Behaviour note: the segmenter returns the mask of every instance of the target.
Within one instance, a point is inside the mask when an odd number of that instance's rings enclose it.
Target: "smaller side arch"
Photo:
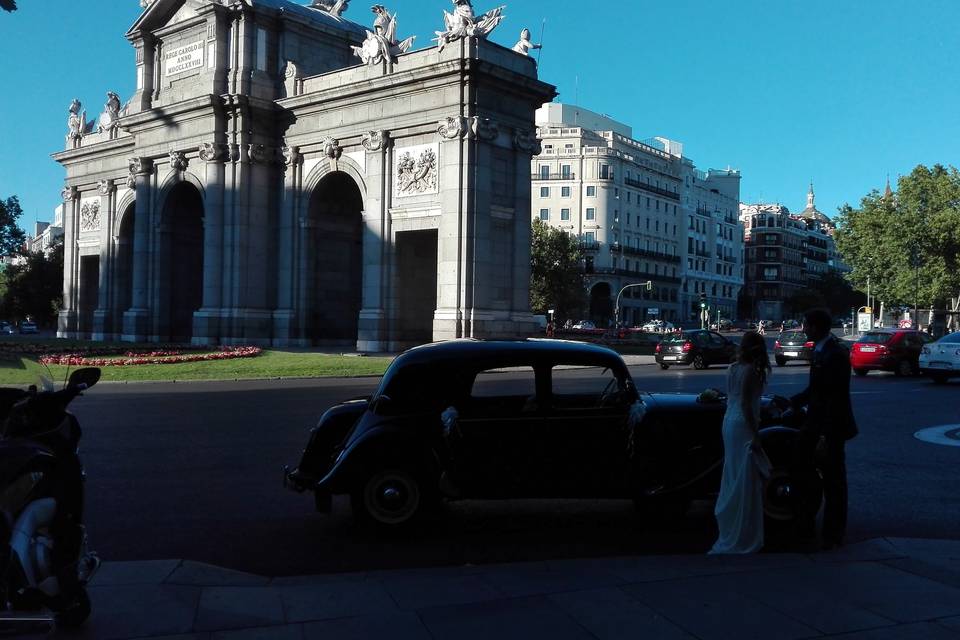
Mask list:
[[[122,224],[124,216],[126,215],[128,211],[132,211],[131,205],[134,205],[136,197],[136,193],[134,189],[128,189],[120,199],[117,204],[116,209],[116,218],[114,226],[114,239],[116,239]]]
[[[171,169],[161,184],[154,202],[154,211],[162,213],[166,204],[167,199],[171,191],[178,185],[185,182],[190,184],[198,190],[205,209],[206,207],[206,193],[203,181],[197,176],[189,171],[176,171]],[[155,222],[160,223],[159,218]]]
[[[367,199],[367,189],[365,173],[353,159],[344,156],[337,160],[336,167],[331,166],[330,162],[323,159],[309,172],[302,182],[300,192],[301,197],[309,199],[323,178],[332,173],[343,172],[350,176],[358,186],[364,203]]]

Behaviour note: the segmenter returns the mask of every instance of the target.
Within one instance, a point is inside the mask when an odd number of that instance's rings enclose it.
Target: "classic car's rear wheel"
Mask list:
[[[765,487],[764,504],[764,514],[771,520],[782,522],[795,522],[806,513],[816,514],[822,501],[822,481],[816,469],[811,469],[799,474],[782,467],[773,469]]]
[[[403,468],[388,468],[372,472],[351,495],[351,504],[355,519],[361,525],[372,525],[379,528],[390,529],[400,528],[413,522],[422,512],[424,503],[423,486],[417,475]]]
[[[698,370],[702,370],[707,368],[707,364],[705,359],[702,354],[697,354],[694,358],[692,363],[694,368]]]

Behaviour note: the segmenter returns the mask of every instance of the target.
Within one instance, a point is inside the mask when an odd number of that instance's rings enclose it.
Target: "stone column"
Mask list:
[[[511,318],[518,336],[533,334],[537,328],[531,311],[529,294],[531,269],[530,260],[530,251],[532,240],[531,193],[531,157],[541,153],[541,145],[534,130],[527,131],[521,129],[514,131],[513,144],[516,159],[515,178],[513,241],[513,250],[511,254],[514,258],[512,289],[513,293]]]
[[[367,194],[364,205],[362,305],[359,315],[357,351],[371,353],[382,352],[388,349],[386,331],[386,318],[384,294],[385,283],[390,282],[390,259],[389,252],[391,233],[390,215],[391,197],[392,158],[390,134],[384,131],[372,131],[364,134],[362,144],[366,151]]]
[[[101,216],[98,299],[97,305],[93,317],[92,340],[99,341],[112,339],[114,328],[112,324],[113,272],[113,261],[116,255],[113,240],[118,213],[116,209],[116,189],[113,180],[103,180],[98,185],[98,192],[101,197]]]
[[[194,313],[192,343],[197,344],[216,344],[220,336],[222,311],[223,271],[223,245],[224,241],[223,224],[225,176],[225,163],[229,158],[229,145],[218,143],[207,143],[200,146],[199,154],[201,160],[206,162],[204,217],[204,231],[203,298],[202,307]]]
[[[472,296],[472,271],[474,216],[471,140],[466,139],[469,131],[469,120],[463,116],[453,116],[441,122],[438,131],[441,140],[440,167],[440,188],[441,218],[438,236],[438,299],[434,322],[434,340],[446,340],[471,336],[471,328],[465,312]]]
[[[145,341],[148,337],[150,328],[149,283],[150,260],[152,252],[150,245],[150,231],[153,215],[151,202],[152,194],[153,160],[145,157],[135,157],[130,159],[130,179],[136,191],[134,229],[132,307],[124,313],[124,323],[122,340],[134,342]]]
[[[295,309],[299,279],[298,269],[300,249],[298,241],[300,198],[303,176],[303,157],[298,147],[287,147],[283,149],[285,171],[277,236],[278,240],[277,253],[278,284],[276,309],[273,313],[274,327],[273,343],[277,346],[292,346],[302,344]]]
[[[77,187],[70,186],[61,191],[64,203],[63,221],[64,227],[64,258],[63,305],[58,318],[58,337],[65,338],[77,338],[78,324],[79,320],[77,306],[77,297],[78,283],[76,279],[77,271],[75,267],[77,259],[78,222],[79,216],[79,195]]]

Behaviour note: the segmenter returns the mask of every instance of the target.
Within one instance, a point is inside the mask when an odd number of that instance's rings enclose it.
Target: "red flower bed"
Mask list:
[[[203,353],[184,354],[179,351],[166,350],[139,352],[115,352],[119,357],[110,358],[92,357],[88,354],[80,353],[73,353],[49,355],[40,358],[39,363],[46,365],[89,366],[103,367],[110,366],[126,366],[182,363],[223,360],[255,357],[261,355],[263,349],[253,346],[242,347],[221,347],[219,351]]]

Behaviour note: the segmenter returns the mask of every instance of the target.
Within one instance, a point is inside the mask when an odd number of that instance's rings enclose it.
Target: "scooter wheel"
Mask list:
[[[86,589],[81,587],[74,602],[64,610],[55,614],[55,622],[57,627],[67,629],[74,629],[83,625],[91,614],[91,602]]]

